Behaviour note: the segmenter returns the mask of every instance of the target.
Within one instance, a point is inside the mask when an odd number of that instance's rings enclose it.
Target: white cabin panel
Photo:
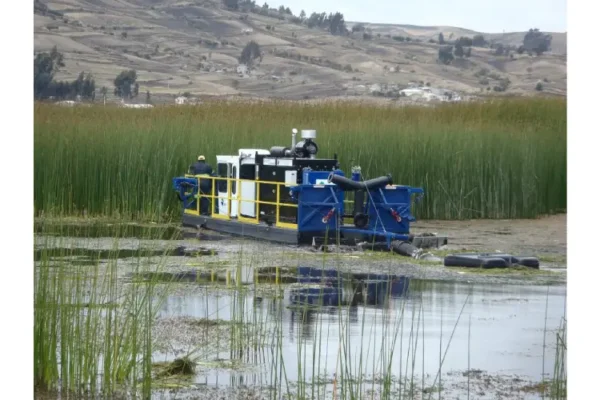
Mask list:
[[[228,182],[225,180],[221,180],[217,182],[217,193],[220,198],[218,200],[218,214],[223,215],[228,215],[233,218],[237,217],[238,206],[237,198],[238,194],[237,182],[232,180],[229,186],[230,190],[228,192]],[[220,178],[232,178],[239,179],[239,156],[217,156],[217,173]]]
[[[257,184],[246,180],[256,180],[256,173],[255,158],[245,158],[241,160],[239,179],[245,180],[239,184],[241,189],[240,196],[240,215],[249,218],[256,218],[256,213],[257,203],[254,202],[257,200]]]

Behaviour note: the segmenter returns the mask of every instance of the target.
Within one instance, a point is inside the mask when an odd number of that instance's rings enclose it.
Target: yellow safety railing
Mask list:
[[[255,224],[260,224],[260,216],[259,205],[263,204],[275,206],[275,226],[283,228],[297,229],[297,223],[280,222],[280,213],[281,207],[297,208],[298,204],[283,202],[281,200],[281,190],[296,185],[287,184],[284,182],[273,182],[256,180],[231,178],[197,175],[190,175],[186,174],[185,178],[194,178],[198,179],[198,190],[200,190],[200,179],[211,180],[211,194],[204,194],[200,193],[196,196],[196,209],[186,209],[184,213],[194,215],[200,215],[200,199],[206,198],[211,200],[209,215],[213,218],[225,220],[231,220],[231,206],[233,201],[237,202],[237,216],[232,219],[243,222]],[[260,200],[260,184],[264,184],[276,186],[276,202]],[[242,192],[241,187],[241,183],[251,183],[256,185],[255,191],[256,195],[256,199],[248,199],[240,197]],[[255,217],[245,217],[241,215],[241,207],[242,203],[253,203],[255,207]],[[227,210],[226,214],[214,213],[215,202],[221,199],[227,200]],[[219,196],[217,190],[216,182],[227,181],[227,196]],[[236,197],[231,197],[231,190],[233,181],[236,185]]]

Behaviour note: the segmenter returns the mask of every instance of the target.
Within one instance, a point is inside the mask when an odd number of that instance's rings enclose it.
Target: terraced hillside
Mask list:
[[[441,32],[449,43],[463,35],[472,38],[477,32],[451,27],[426,27],[361,23],[367,29],[343,35],[333,35],[325,29],[309,28],[292,15],[273,10],[265,10],[262,15],[247,8],[228,9],[221,0],[200,0],[192,1],[170,0],[36,0],[35,5],[35,52],[48,51],[55,46],[65,57],[65,65],[55,77],[72,81],[83,71],[92,73],[98,90],[105,85],[111,98],[114,78],[123,70],[136,69],[140,95],[134,101],[144,102],[143,92],[150,91],[153,101],[173,102],[175,97],[187,92],[193,97],[232,96],[298,99],[340,97],[376,98],[387,101],[411,85],[428,86],[457,92],[461,97],[493,94],[535,95],[540,93],[566,95],[566,33],[552,33],[552,50],[540,56],[521,54],[511,50],[498,56],[490,47],[471,47],[471,57],[456,57],[448,66],[438,60],[438,36]],[[262,56],[249,72],[240,67],[239,58],[242,50],[251,40],[259,44]],[[526,33],[483,34],[487,41],[518,46]],[[345,22],[350,32],[356,23]],[[504,91],[493,90],[502,82]],[[539,82],[544,90],[535,90]],[[304,10],[309,14],[317,10]]]

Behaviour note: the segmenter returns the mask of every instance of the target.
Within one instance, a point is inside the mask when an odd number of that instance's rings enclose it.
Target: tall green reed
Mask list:
[[[551,400],[567,399],[567,371],[566,367],[567,357],[567,351],[566,324],[566,320],[562,319],[560,325],[560,326],[556,335],[556,346],[554,367],[553,372],[553,376],[550,387]]]
[[[210,103],[197,107],[160,107],[150,110],[132,110],[109,107],[74,108],[69,109],[39,104],[35,105],[34,179],[35,209],[37,213],[64,215],[102,215],[130,219],[165,220],[178,216],[179,204],[171,190],[171,178],[183,174],[200,153],[214,165],[216,154],[237,154],[238,147],[269,148],[274,145],[289,145],[292,127],[317,129],[321,157],[331,157],[337,152],[343,169],[349,173],[350,166],[360,164],[367,179],[391,172],[396,183],[424,187],[426,193],[423,203],[416,208],[417,216],[424,219],[489,218],[529,218],[566,209],[566,101],[558,99],[512,99],[492,102],[445,105],[433,108],[411,107],[395,108],[350,104],[300,105],[286,102],[258,104]]]
[[[158,281],[126,284],[122,281],[124,271],[136,272],[148,268],[144,252],[134,261],[124,265],[117,260],[118,241],[112,241],[111,252],[106,259],[93,259],[91,264],[82,265],[76,260],[68,260],[73,253],[65,239],[60,237],[44,236],[43,232],[34,240],[41,251],[40,259],[35,268],[34,297],[34,381],[37,388],[43,391],[60,391],[65,398],[92,395],[111,396],[116,393],[128,392],[140,394],[149,399],[151,389],[152,337],[152,325],[162,301],[166,298],[168,285],[158,285]],[[160,263],[154,268],[159,269],[164,266]],[[62,249],[58,253],[54,248]]]

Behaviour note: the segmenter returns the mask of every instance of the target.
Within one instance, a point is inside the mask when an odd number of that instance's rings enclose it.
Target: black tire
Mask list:
[[[516,257],[513,256],[509,254],[503,253],[462,253],[458,256],[480,257],[481,258],[500,258],[504,259],[507,263],[512,264],[516,263]]]
[[[538,259],[534,257],[526,257],[514,256],[509,254],[503,253],[463,253],[459,255],[462,256],[478,257],[487,258],[501,258],[505,260],[509,265],[520,265],[525,266],[531,268],[539,269],[540,264]]]
[[[517,265],[518,264],[529,268],[538,269],[539,269],[540,265],[539,259],[538,259],[534,257],[515,257]]]
[[[464,255],[449,255],[444,258],[444,266],[449,267],[458,267],[477,268],[481,267],[483,262],[477,255]]]
[[[459,255],[452,255],[444,257],[444,265],[447,267],[455,267],[478,268],[506,268],[511,264],[503,258],[495,257],[482,257],[476,254],[461,254]]]
[[[486,269],[497,268],[506,268],[510,266],[510,262],[503,258],[495,257],[483,257],[481,258],[482,262],[482,268]]]

